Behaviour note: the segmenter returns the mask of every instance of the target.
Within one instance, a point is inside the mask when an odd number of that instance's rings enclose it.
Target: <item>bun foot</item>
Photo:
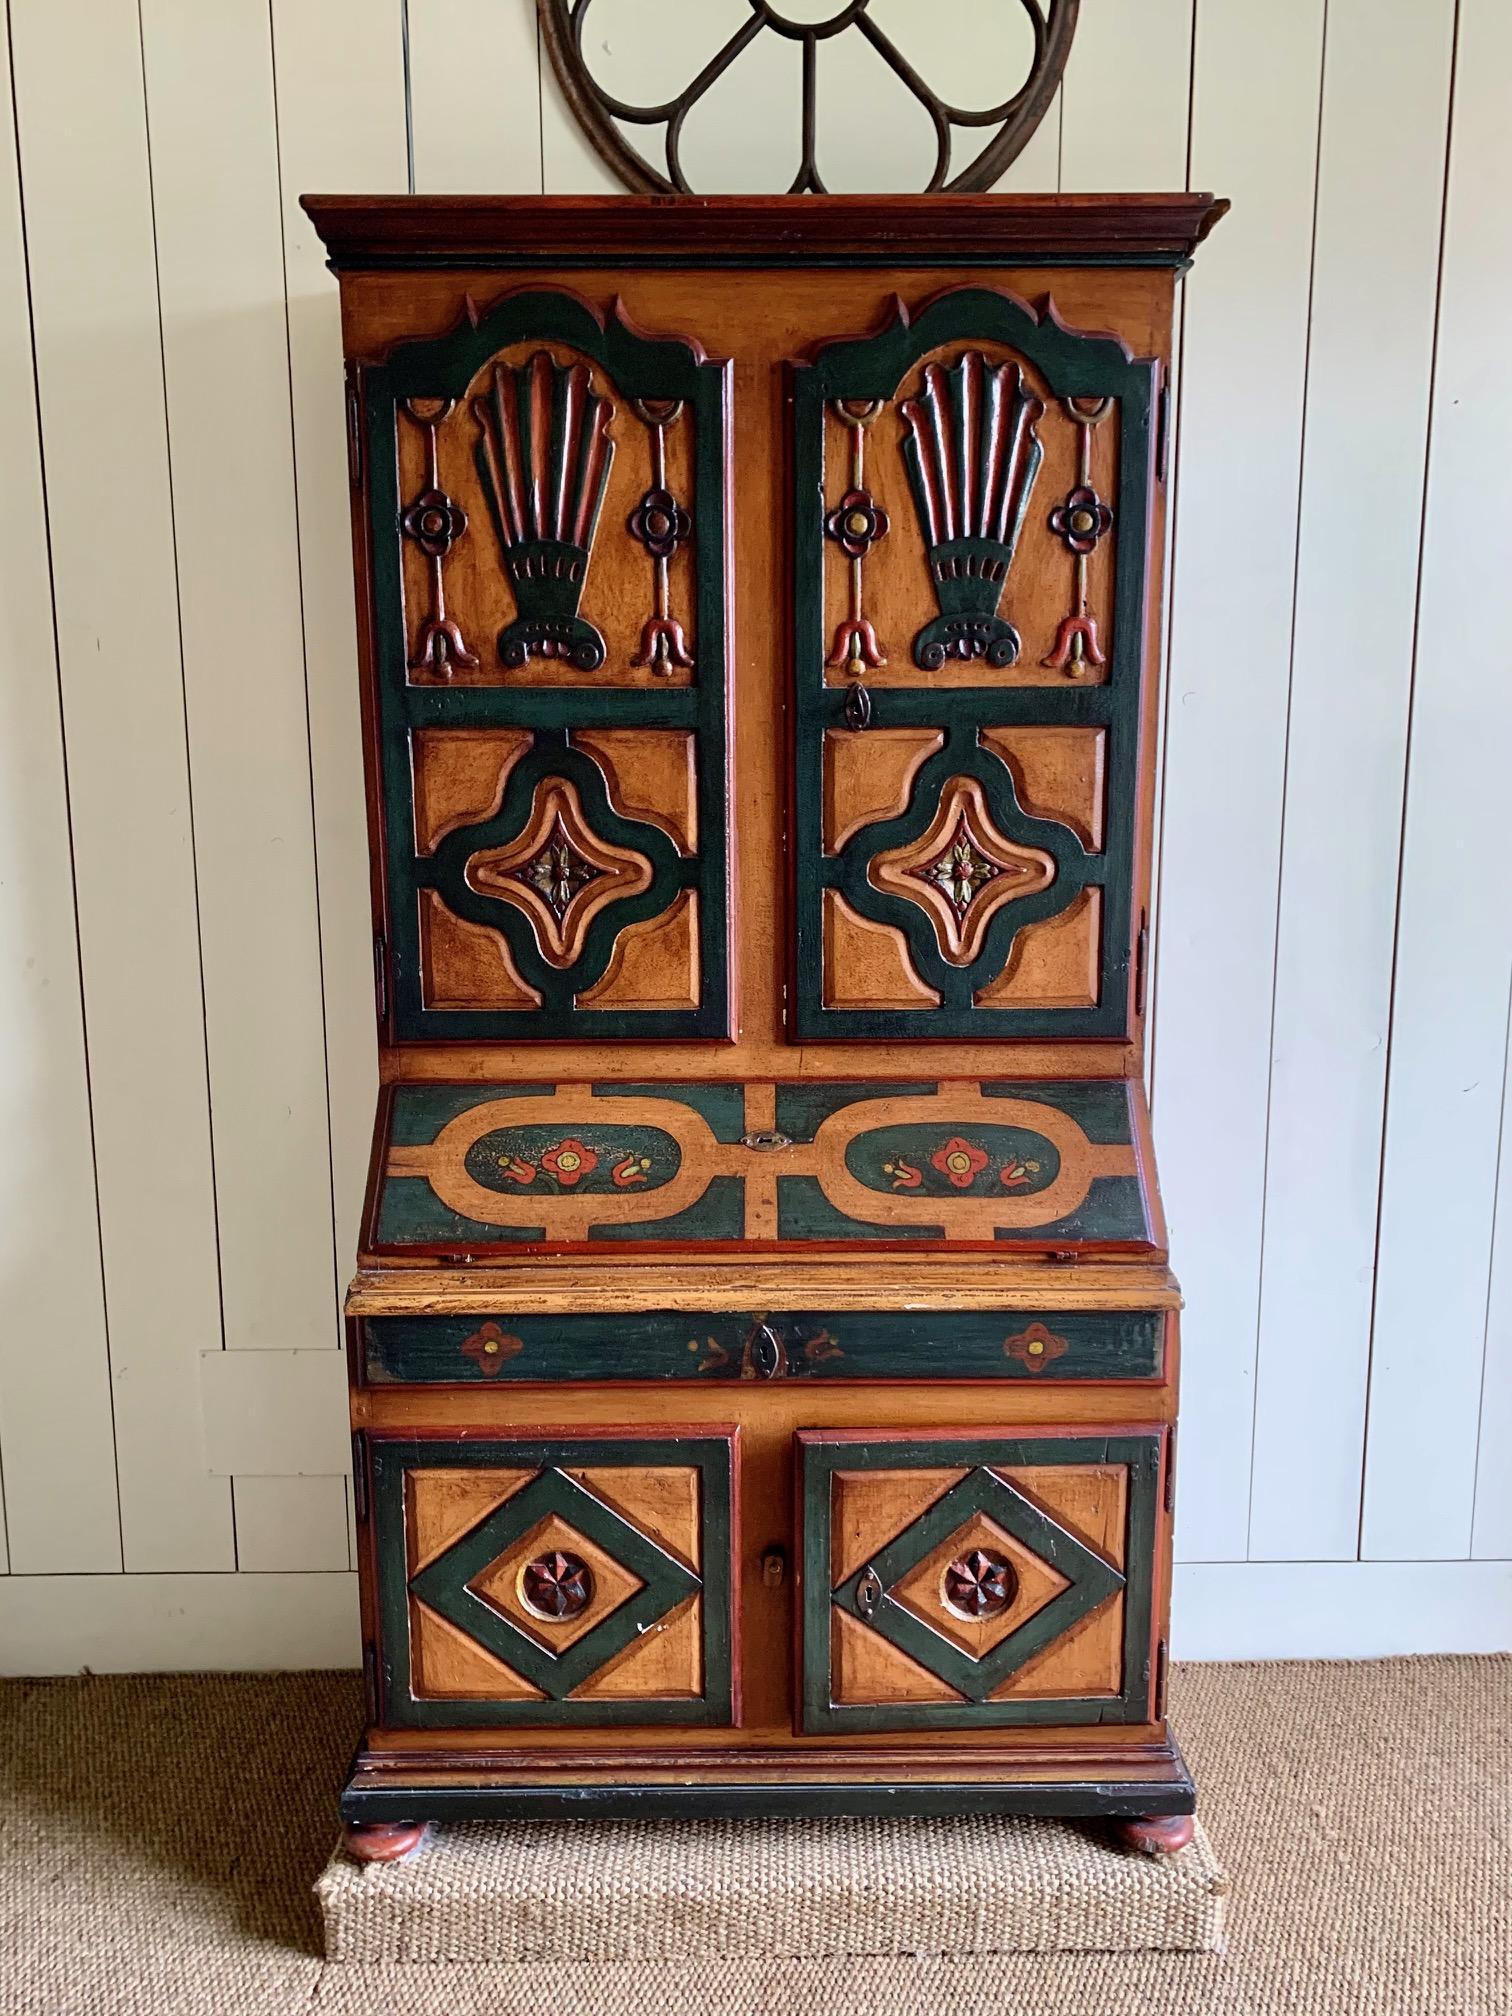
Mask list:
[[[1114,1824],[1117,1836],[1122,1845],[1131,1850],[1153,1856],[1174,1854],[1188,1846],[1194,1838],[1195,1815],[1148,1816],[1117,1819]]]
[[[427,1823],[374,1823],[348,1822],[343,1828],[343,1846],[347,1854],[359,1863],[406,1861],[419,1851],[427,1833]]]

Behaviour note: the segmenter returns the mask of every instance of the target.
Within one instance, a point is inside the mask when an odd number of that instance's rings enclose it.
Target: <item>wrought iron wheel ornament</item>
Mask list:
[[[1054,97],[1067,61],[1081,0],[1019,0],[1033,32],[1033,58],[1028,75],[1017,90],[992,107],[973,109],[956,106],[937,93],[868,12],[870,0],[836,0],[830,17],[816,22],[795,21],[769,0],[749,0],[751,15],[677,94],[656,105],[632,104],[612,94],[593,78],[583,54],[583,39],[592,0],[536,0],[543,36],[558,78],[573,114],[604,162],[633,193],[693,193],[681,162],[681,138],[688,113],[752,42],[768,31],[799,42],[802,49],[802,157],[788,193],[827,193],[816,163],[820,44],[849,30],[862,35],[926,112],[935,132],[936,158],[927,191],[976,192],[990,189],[1028,142]],[[664,171],[631,145],[617,123],[663,129]],[[954,169],[956,129],[979,130],[997,129],[965,167]]]

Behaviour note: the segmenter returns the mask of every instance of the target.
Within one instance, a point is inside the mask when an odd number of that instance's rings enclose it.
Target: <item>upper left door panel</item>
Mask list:
[[[611,305],[533,288],[468,311],[449,335],[401,344],[354,371],[354,435],[365,494],[382,864],[381,1010],[393,1040],[627,1039],[729,1036],[727,745],[729,370],[688,336],[644,332]]]

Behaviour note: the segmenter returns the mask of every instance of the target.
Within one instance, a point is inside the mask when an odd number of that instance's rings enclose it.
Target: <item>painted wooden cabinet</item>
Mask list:
[[[1164,1715],[1179,1296],[1170,1269],[1141,1076],[1173,290],[1220,205],[1181,196],[1107,199],[307,199],[341,281],[383,1084],[349,1327],[369,1726],[342,1803],[356,1853],[403,1853],[429,1818],[532,1813],[1020,1810],[1106,1815],[1141,1847],[1178,1846],[1195,1796]]]

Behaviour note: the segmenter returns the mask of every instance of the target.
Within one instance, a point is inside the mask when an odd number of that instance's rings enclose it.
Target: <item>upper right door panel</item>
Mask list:
[[[1133,1020],[1141,676],[1147,629],[1159,365],[1108,336],[1080,333],[1009,293],[975,286],[938,295],[910,312],[900,301],[880,333],[830,344],[794,373],[796,508],[795,1033],[800,1038],[1125,1038]]]

